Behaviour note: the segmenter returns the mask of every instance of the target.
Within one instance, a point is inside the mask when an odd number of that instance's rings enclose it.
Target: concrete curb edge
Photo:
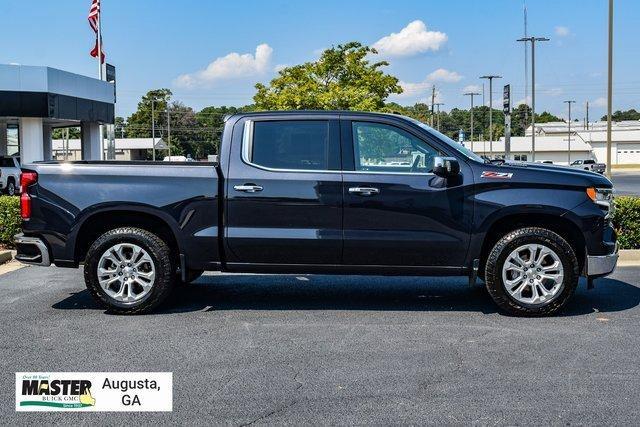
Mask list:
[[[0,250],[0,264],[2,264],[9,261],[13,259],[13,255],[11,250]]]

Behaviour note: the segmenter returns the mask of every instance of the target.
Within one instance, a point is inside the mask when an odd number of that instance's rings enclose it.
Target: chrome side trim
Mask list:
[[[614,253],[608,255],[600,256],[587,256],[587,276],[601,276],[611,274],[615,270],[619,256],[617,243],[616,248]]]
[[[32,237],[24,236],[22,233],[15,236],[14,240],[16,244],[27,245],[32,245],[36,247],[40,252],[40,256],[35,256],[31,257],[27,256],[22,256],[18,253],[15,258],[17,260],[23,263],[28,264],[42,266],[50,266],[51,264],[48,248],[41,239]],[[41,260],[37,261],[38,257]]]

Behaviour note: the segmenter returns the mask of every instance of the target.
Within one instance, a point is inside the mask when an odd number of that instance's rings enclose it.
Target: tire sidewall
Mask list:
[[[498,304],[512,314],[533,316],[550,314],[559,310],[574,293],[579,279],[578,264],[574,251],[568,243],[560,236],[548,230],[539,228],[519,229],[508,234],[496,244],[489,257],[486,266],[487,278],[486,285],[491,295]],[[559,256],[563,269],[563,287],[557,295],[550,301],[544,304],[535,305],[527,304],[518,301],[509,294],[504,285],[502,274],[502,269],[505,262],[510,253],[519,247],[528,244],[541,244],[553,250]]]
[[[6,191],[8,195],[12,196],[16,195],[16,189],[15,185],[13,181],[9,181],[11,182],[8,182]]]
[[[96,297],[110,308],[117,309],[127,312],[139,310],[145,311],[159,304],[167,287],[171,287],[172,277],[172,268],[170,263],[160,261],[167,258],[167,254],[162,253],[166,248],[159,247],[158,242],[151,238],[145,233],[141,233],[136,229],[116,229],[104,234],[91,246],[87,254],[84,269],[85,280],[88,288]],[[123,243],[131,243],[142,247],[150,256],[154,264],[156,276],[151,291],[140,300],[130,304],[114,300],[103,290],[98,278],[97,269],[101,257],[110,247]]]

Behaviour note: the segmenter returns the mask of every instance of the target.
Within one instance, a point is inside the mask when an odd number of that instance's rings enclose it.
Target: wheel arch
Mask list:
[[[586,243],[583,234],[578,225],[565,216],[549,212],[529,212],[525,213],[510,213],[497,218],[487,225],[479,254],[480,263],[479,268],[480,275],[483,275],[486,262],[489,253],[494,246],[505,234],[516,229],[526,227],[538,227],[547,229],[554,232],[564,238],[572,247],[575,253],[579,263],[579,271],[583,270],[586,253]]]
[[[179,256],[182,245],[177,231],[178,227],[176,221],[163,211],[146,206],[112,206],[95,209],[85,214],[77,224],[72,233],[74,253],[73,258],[76,263],[83,262],[90,245],[102,234],[115,228],[127,226],[140,228],[155,234],[167,243],[172,253],[176,258]]]

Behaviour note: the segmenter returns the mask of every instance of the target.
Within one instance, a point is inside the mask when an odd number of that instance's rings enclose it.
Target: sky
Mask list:
[[[504,78],[494,81],[493,95],[494,107],[500,108],[503,84],[511,84],[513,103],[525,100],[524,45],[515,40],[523,36],[523,5],[527,7],[529,35],[549,37],[550,41],[536,45],[536,111],[547,110],[561,117],[567,116],[566,100],[575,100],[571,115],[582,120],[586,102],[590,102],[590,119],[597,119],[605,113],[607,58],[607,0],[383,0],[324,0],[320,1],[266,0],[225,1],[181,0],[102,0],[103,38],[108,61],[118,68],[116,115],[126,116],[135,110],[141,96],[149,90],[164,87],[172,89],[174,97],[197,110],[210,105],[243,105],[251,103],[255,82],[269,82],[281,67],[315,60],[324,48],[354,40],[376,47],[380,52],[373,60],[384,59],[390,63],[386,70],[400,79],[406,93],[389,99],[407,105],[420,101],[429,102],[431,88],[435,83],[444,111],[456,107],[469,108],[469,98],[462,93],[470,90],[482,92],[481,75],[496,74]],[[44,1],[0,0],[0,39],[4,41],[0,53],[0,63],[16,63],[24,65],[45,65],[89,76],[97,76],[97,61],[88,54],[95,40],[87,20],[91,0]],[[640,22],[640,0],[615,0],[614,71],[614,109],[640,108],[640,50],[638,46],[638,26]],[[485,83],[485,104],[489,104],[489,86]],[[475,105],[483,103],[480,95]]]

